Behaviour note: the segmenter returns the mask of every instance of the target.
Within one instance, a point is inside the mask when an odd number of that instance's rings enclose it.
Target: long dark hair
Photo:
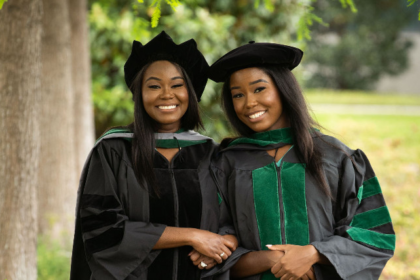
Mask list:
[[[147,69],[153,63],[148,63],[139,72],[131,85],[131,89],[133,93],[134,107],[134,122],[127,126],[132,131],[134,135],[132,143],[132,161],[134,170],[139,184],[144,187],[148,186],[152,189],[154,194],[159,198],[159,190],[153,169],[153,162],[155,151],[155,139],[154,134],[156,130],[157,126],[156,122],[149,116],[143,106],[142,89],[142,85],[144,74]],[[204,128],[200,115],[197,98],[191,81],[185,70],[178,64],[171,62],[178,70],[182,75],[188,91],[189,98],[187,111],[181,119],[181,128],[187,130],[199,128]]]
[[[313,137],[322,135],[313,128],[322,128],[310,115],[308,108],[301,90],[298,83],[290,70],[284,67],[274,66],[257,67],[270,76],[278,90],[282,104],[283,110],[290,124],[291,130],[296,140],[295,145],[298,151],[297,155],[302,162],[306,164],[308,170],[321,187],[325,194],[331,196],[330,189],[323,174],[322,163],[322,155],[318,146],[314,144]],[[234,110],[230,86],[230,76],[225,82],[223,86],[222,106],[233,128],[242,136],[248,137],[255,132],[248,127],[239,119]],[[232,139],[226,139],[222,144],[230,142]]]

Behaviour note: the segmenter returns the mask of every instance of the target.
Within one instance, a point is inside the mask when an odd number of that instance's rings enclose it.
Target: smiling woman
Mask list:
[[[383,268],[395,250],[395,236],[389,213],[377,178],[365,154],[359,150],[352,150],[335,138],[321,133],[318,125],[311,117],[298,84],[291,71],[300,63],[303,52],[296,48],[279,44],[251,42],[226,54],[211,66],[209,77],[217,82],[224,82],[222,96],[223,106],[230,122],[240,137],[225,139],[221,145],[221,150],[210,165],[223,199],[221,209],[220,234],[235,234],[241,246],[234,253],[236,263],[231,270],[232,277],[257,280],[280,279],[378,279]],[[225,271],[218,266],[204,276],[206,280]]]
[[[149,66],[145,72],[143,78],[142,93],[143,105],[148,115],[155,121],[157,126],[156,129],[157,132],[175,132],[181,128],[181,120],[188,108],[189,99],[187,86],[179,66],[176,66],[168,61],[156,61]]]
[[[209,269],[227,259],[236,248],[238,240],[230,235],[222,236],[215,233],[218,229],[219,207],[217,188],[211,177],[209,166],[216,146],[212,139],[196,133],[193,129],[202,126],[198,108],[198,103],[207,81],[208,64],[192,39],[179,45],[175,44],[166,33],[162,32],[144,46],[134,40],[132,52],[125,65],[125,80],[133,95],[135,111],[134,122],[127,126],[108,130],[97,142],[88,159],[82,175],[79,193],[71,272],[71,280],[98,279],[142,279],[200,279],[201,269]],[[201,259],[190,260],[189,255],[194,250],[202,255]]]

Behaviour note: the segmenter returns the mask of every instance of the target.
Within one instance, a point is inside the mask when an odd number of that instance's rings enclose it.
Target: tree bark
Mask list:
[[[73,230],[74,224],[74,214],[77,186],[74,134],[74,97],[71,73],[72,69],[70,37],[71,39],[68,0],[43,0],[44,14],[42,23],[43,27],[42,44],[42,76],[41,85],[42,89],[41,100],[41,140],[38,199],[39,203],[39,234],[46,234],[54,239],[65,240]]]
[[[76,166],[77,174],[80,174],[87,156],[94,143],[94,125],[93,110],[91,96],[91,73],[89,45],[87,10],[87,0],[68,0],[70,12],[71,34],[72,68],[72,76],[75,101],[74,105],[75,123],[75,129],[74,133],[76,153]]]
[[[37,279],[36,258],[37,217],[36,190],[39,148],[40,144],[38,116],[39,117],[40,72],[42,0],[13,0],[5,3],[0,13],[0,149],[0,256],[0,279]]]

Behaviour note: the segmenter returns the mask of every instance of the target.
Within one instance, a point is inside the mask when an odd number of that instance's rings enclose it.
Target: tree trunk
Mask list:
[[[76,153],[76,166],[77,174],[80,174],[87,156],[94,143],[94,126],[93,111],[91,97],[91,73],[89,47],[88,25],[87,12],[87,0],[68,0],[68,4],[70,9],[71,37],[72,63],[72,76],[75,101],[74,105],[75,121],[75,129],[74,134]]]
[[[41,109],[42,113],[40,125],[41,139],[38,200],[39,204],[39,233],[48,235],[55,239],[66,239],[74,226],[74,212],[77,188],[77,181],[75,155],[74,130],[74,97],[71,73],[72,69],[70,39],[71,35],[70,30],[69,9],[67,0],[43,0],[44,14],[43,19],[42,52]]]
[[[37,217],[36,190],[39,148],[40,140],[38,119],[39,111],[40,73],[42,0],[13,0],[5,3],[0,13],[0,149],[0,275],[0,279],[32,280],[37,278],[36,256]]]

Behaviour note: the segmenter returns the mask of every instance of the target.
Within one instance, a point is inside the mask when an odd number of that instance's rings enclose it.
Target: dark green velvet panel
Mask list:
[[[394,234],[385,234],[364,229],[358,228],[351,228],[347,230],[347,232],[351,238],[355,241],[364,243],[381,249],[395,250],[396,238]]]
[[[373,177],[363,183],[363,194],[362,199],[372,196],[377,194],[382,193],[379,182],[376,176],[374,177]]]
[[[282,165],[281,174],[281,182],[285,220],[285,235],[287,244],[301,245],[305,245],[309,244],[309,228],[307,210],[305,188],[305,164],[284,162]]]
[[[282,143],[291,144],[293,143],[293,136],[290,128],[284,128],[280,129],[264,132],[252,134],[249,138],[245,137],[239,138],[231,142],[229,146],[240,144],[253,144],[261,146],[266,146],[272,144]]]
[[[266,244],[281,244],[281,236],[280,213],[279,203],[278,182],[277,172],[276,169],[274,162],[261,168],[257,169],[252,172],[254,204],[260,239],[260,242],[262,250],[267,250]],[[272,273],[268,271],[269,272],[264,273],[261,280],[267,280],[276,279]]]
[[[364,229],[368,229],[382,225],[391,222],[391,219],[387,206],[383,206],[378,208],[358,214],[354,216],[352,221],[350,224],[350,226]]]

